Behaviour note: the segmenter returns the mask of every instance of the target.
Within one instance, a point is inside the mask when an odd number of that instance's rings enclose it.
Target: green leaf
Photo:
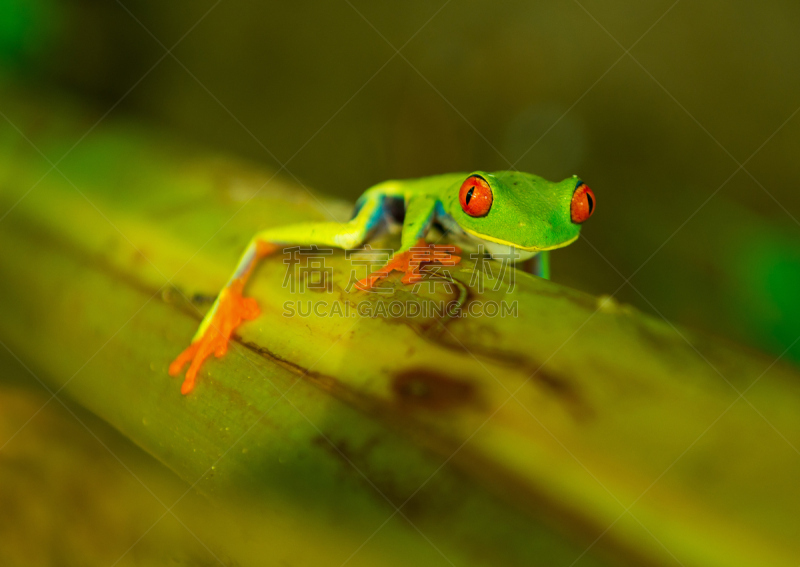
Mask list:
[[[354,265],[339,249],[326,258],[325,289],[292,292],[284,283],[291,255],[265,258],[246,291],[260,302],[262,317],[243,326],[228,355],[206,362],[194,392],[184,397],[165,369],[185,346],[252,235],[264,227],[307,220],[346,219],[351,206],[319,196],[256,166],[186,146],[129,123],[105,121],[72,149],[97,116],[19,94],[6,93],[9,117],[52,162],[67,154],[55,168],[15,131],[2,135],[0,212],[10,211],[0,223],[0,338],[52,387],[101,417],[226,511],[215,545],[239,563],[382,565],[544,565],[659,564],[716,565],[790,564],[800,551],[797,522],[800,427],[797,371],[752,351],[670,326],[608,298],[597,298],[524,274],[487,275],[484,292],[470,283],[474,265],[468,260],[436,279],[434,288],[414,290],[392,278],[387,297],[345,291]],[[420,307],[445,300],[455,302],[461,314],[505,302],[512,310],[505,316],[367,317],[358,312],[404,300]],[[327,302],[318,315],[285,317],[286,302]],[[392,246],[396,241],[387,235],[372,246]],[[328,316],[334,305],[354,316]]]

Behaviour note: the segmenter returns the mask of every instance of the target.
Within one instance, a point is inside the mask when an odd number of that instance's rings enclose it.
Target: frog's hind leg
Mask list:
[[[236,270],[225,286],[204,318],[190,344],[169,366],[169,375],[178,376],[188,361],[190,364],[181,387],[181,392],[186,395],[193,389],[197,373],[205,359],[214,353],[216,357],[222,357],[227,351],[229,338],[232,333],[243,321],[254,319],[260,315],[259,307],[253,298],[246,298],[242,295],[244,286],[258,259],[272,253],[279,248],[275,244],[259,241],[251,241]]]
[[[277,251],[285,244],[330,246],[347,249],[362,245],[382,218],[383,197],[376,196],[361,202],[353,219],[345,223],[326,222],[322,223],[306,223],[274,228],[258,233],[250,242],[232,275],[201,323],[191,343],[169,366],[169,375],[178,376],[186,364],[190,363],[181,388],[182,394],[188,394],[193,389],[198,372],[203,363],[212,353],[219,358],[227,352],[229,337],[243,321],[255,319],[261,313],[255,299],[242,296],[244,287],[258,260]]]

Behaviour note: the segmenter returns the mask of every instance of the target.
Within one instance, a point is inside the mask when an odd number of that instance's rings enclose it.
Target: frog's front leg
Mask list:
[[[541,277],[545,279],[550,279],[550,270],[549,251],[541,251],[533,257],[518,264],[525,272]]]
[[[255,319],[261,313],[255,299],[243,297],[244,287],[258,260],[277,251],[284,244],[330,246],[347,249],[361,245],[381,220],[384,200],[382,195],[375,194],[363,202],[354,218],[346,223],[307,223],[274,228],[258,233],[250,242],[232,275],[201,323],[190,345],[169,365],[169,375],[178,376],[186,364],[190,363],[181,388],[182,394],[187,394],[193,389],[199,369],[203,363],[212,353],[219,358],[227,352],[229,337],[243,321]]]
[[[431,263],[436,263],[447,266],[457,265],[461,258],[457,255],[462,252],[457,246],[448,245],[429,244],[425,242],[425,236],[429,230],[435,214],[437,202],[435,198],[425,195],[410,197],[406,207],[401,238],[401,247],[386,265],[356,283],[356,287],[362,290],[367,290],[375,285],[381,279],[385,278],[393,271],[399,271],[405,273],[401,281],[405,284],[417,282],[423,277],[420,273],[421,265]]]

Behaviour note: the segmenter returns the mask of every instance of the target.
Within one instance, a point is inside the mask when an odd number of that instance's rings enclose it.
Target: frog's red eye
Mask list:
[[[461,186],[459,194],[459,198],[461,206],[465,213],[473,217],[481,217],[487,215],[492,205],[493,199],[492,190],[486,180],[479,176],[474,175],[467,178]]]
[[[575,189],[571,203],[571,219],[573,223],[580,224],[586,221],[593,214],[595,207],[595,197],[593,192],[586,184],[582,183]]]

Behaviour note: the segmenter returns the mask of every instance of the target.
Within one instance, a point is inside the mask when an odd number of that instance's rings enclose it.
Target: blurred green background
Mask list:
[[[560,0],[489,2],[450,0],[375,3],[358,0],[323,2],[257,2],[253,0],[0,0],[0,80],[91,106],[111,120],[126,117],[194,145],[211,146],[244,157],[318,191],[353,201],[363,190],[378,181],[456,171],[518,168],[555,180],[578,173],[593,189],[600,205],[577,243],[552,255],[553,280],[596,295],[610,295],[679,326],[696,328],[800,364],[800,162],[800,3],[793,1]],[[19,362],[0,350],[0,372],[5,383],[0,424],[6,442],[0,499],[11,512],[0,528],[0,549],[35,550],[22,558],[78,555],[88,542],[104,541],[94,563],[104,565],[120,555],[162,512],[118,466],[124,461],[169,501],[184,490],[157,462],[84,410],[51,402],[35,421],[28,415],[50,397],[21,387],[33,382]],[[139,563],[215,564],[196,541],[181,541],[173,554],[167,542],[186,535],[174,522],[155,529],[137,549]],[[0,127],[15,137],[13,106],[0,99]],[[116,463],[87,435],[92,432],[125,458]],[[199,503],[192,514],[200,521],[211,515]],[[71,421],[76,415],[92,426],[85,431]]]
[[[743,1],[562,0],[491,2],[471,1],[379,3],[350,0],[331,2],[258,2],[251,0],[98,1],[4,0],[0,3],[0,48],[5,75],[68,93],[114,115],[134,116],[191,141],[222,148],[277,169],[315,189],[351,200],[380,180],[462,170],[519,168],[556,180],[577,173],[595,190],[600,206],[578,243],[553,255],[554,280],[596,294],[610,294],[669,321],[718,334],[766,351],[800,361],[800,225],[799,175],[800,133],[800,4],[791,0]]]

